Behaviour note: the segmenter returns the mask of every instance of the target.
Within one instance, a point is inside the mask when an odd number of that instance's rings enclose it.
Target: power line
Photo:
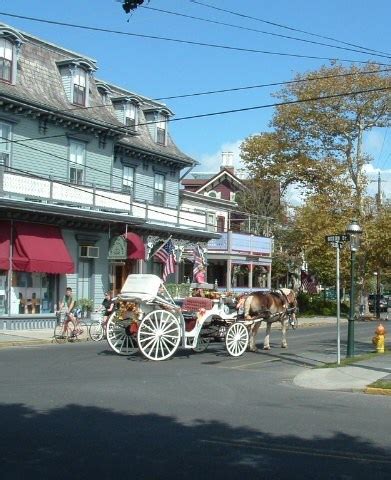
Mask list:
[[[374,92],[390,90],[391,87],[383,87],[381,88],[347,92],[325,96],[281,102],[277,102],[270,104],[262,105],[230,110],[196,115],[178,118],[176,119],[171,119],[168,121],[177,121],[225,114],[272,107],[296,104],[342,97]],[[50,152],[47,152],[41,149],[20,143],[20,145],[31,150],[48,155],[54,158],[57,158],[71,164],[70,160]],[[107,175],[107,172],[98,168],[85,165],[86,169]],[[153,186],[134,181],[134,184],[152,189]],[[109,178],[118,178],[122,180],[122,176],[111,173]],[[21,141],[10,140],[3,137],[6,142],[18,143]],[[167,192],[165,193],[177,196],[175,193]],[[41,137],[42,140],[45,137]]]
[[[325,57],[279,52],[267,51],[254,49],[250,49],[225,45],[206,43],[180,39],[150,35],[127,32],[103,28],[77,24],[73,24],[64,22],[49,20],[33,17],[24,16],[5,12],[0,12],[0,15],[43,23],[82,29],[93,31],[116,34],[135,37],[152,39],[192,45],[230,50],[231,51],[236,51],[252,53],[258,53],[268,55],[313,59],[365,64],[370,63],[383,66],[388,66],[388,64],[370,61],[363,61],[348,59],[341,59],[334,57]]]
[[[366,48],[365,50],[339,46],[321,42],[295,37],[257,29],[223,22],[205,18],[190,15],[152,7],[144,6],[142,8],[171,15],[178,16],[186,18],[205,22],[239,29],[263,34],[300,42],[317,45],[343,50],[359,53],[366,54],[370,53]],[[371,53],[372,55],[376,56],[390,59],[391,55],[386,55],[378,53]]]
[[[368,48],[355,44],[343,41],[335,38],[314,33],[292,27],[263,19],[221,8],[208,4],[195,0],[190,0],[191,3],[197,4],[208,8],[227,13],[244,18],[246,18],[281,28],[301,33],[323,39],[330,40],[346,45],[353,47],[359,48],[363,50],[367,50],[368,52],[372,52],[384,54],[388,56],[391,55],[386,52]]]

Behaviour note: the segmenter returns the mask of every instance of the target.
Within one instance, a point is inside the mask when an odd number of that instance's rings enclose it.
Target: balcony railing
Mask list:
[[[26,175],[10,173],[0,164],[0,197],[20,200],[33,201],[56,205],[65,205],[85,209],[125,214],[135,217],[143,218],[148,222],[156,224],[171,224],[187,228],[206,229],[206,218],[204,213],[196,213],[169,206],[159,206],[146,202],[134,201],[130,194],[100,188],[93,186],[74,185],[49,178],[49,179],[30,177]]]

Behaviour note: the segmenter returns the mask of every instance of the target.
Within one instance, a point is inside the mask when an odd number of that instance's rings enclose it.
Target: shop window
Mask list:
[[[0,270],[0,316],[8,313],[7,297],[8,281],[7,282],[8,277],[7,273],[9,272]]]
[[[55,303],[54,296],[56,279],[56,275],[43,273],[17,272],[13,272],[10,293],[10,314],[36,314],[53,313],[55,310]]]

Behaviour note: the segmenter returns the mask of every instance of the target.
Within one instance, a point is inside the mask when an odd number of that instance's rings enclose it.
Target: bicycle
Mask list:
[[[72,318],[69,313],[65,312],[58,312],[57,316],[57,320],[54,331],[54,338],[57,343],[62,344],[67,342],[84,341],[88,340],[88,330],[87,325],[83,322],[76,316]]]
[[[96,342],[100,341],[107,336],[106,329],[107,331],[107,319],[105,319],[105,315],[103,314],[106,312],[101,312],[102,316],[100,320],[93,321],[90,326],[89,329],[89,335],[91,339],[92,340]]]

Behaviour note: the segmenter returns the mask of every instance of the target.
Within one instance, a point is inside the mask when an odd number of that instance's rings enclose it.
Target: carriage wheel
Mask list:
[[[231,356],[238,356],[242,355],[245,351],[248,345],[249,339],[249,334],[247,328],[243,324],[238,322],[239,323],[234,323],[228,328],[225,340],[226,347],[228,352]]]
[[[167,359],[173,355],[177,349],[179,345],[181,337],[181,328],[178,319],[172,313],[165,310],[155,310],[146,315],[141,322],[138,331],[138,344],[143,355],[149,359],[158,361]]]
[[[106,332],[107,338],[109,345],[117,354],[127,356],[136,353],[138,349],[136,338],[136,335],[130,331],[130,325],[132,322],[130,319],[126,320],[119,320],[117,317],[115,311],[110,317],[107,323],[107,328]]]
[[[201,337],[203,336],[199,335],[197,341],[196,345],[192,350],[197,353],[199,353],[205,351],[208,347],[210,343],[210,338],[206,337]]]
[[[104,329],[100,321],[96,321],[90,324],[89,333],[91,340],[92,340],[96,342],[101,341],[104,335]]]

